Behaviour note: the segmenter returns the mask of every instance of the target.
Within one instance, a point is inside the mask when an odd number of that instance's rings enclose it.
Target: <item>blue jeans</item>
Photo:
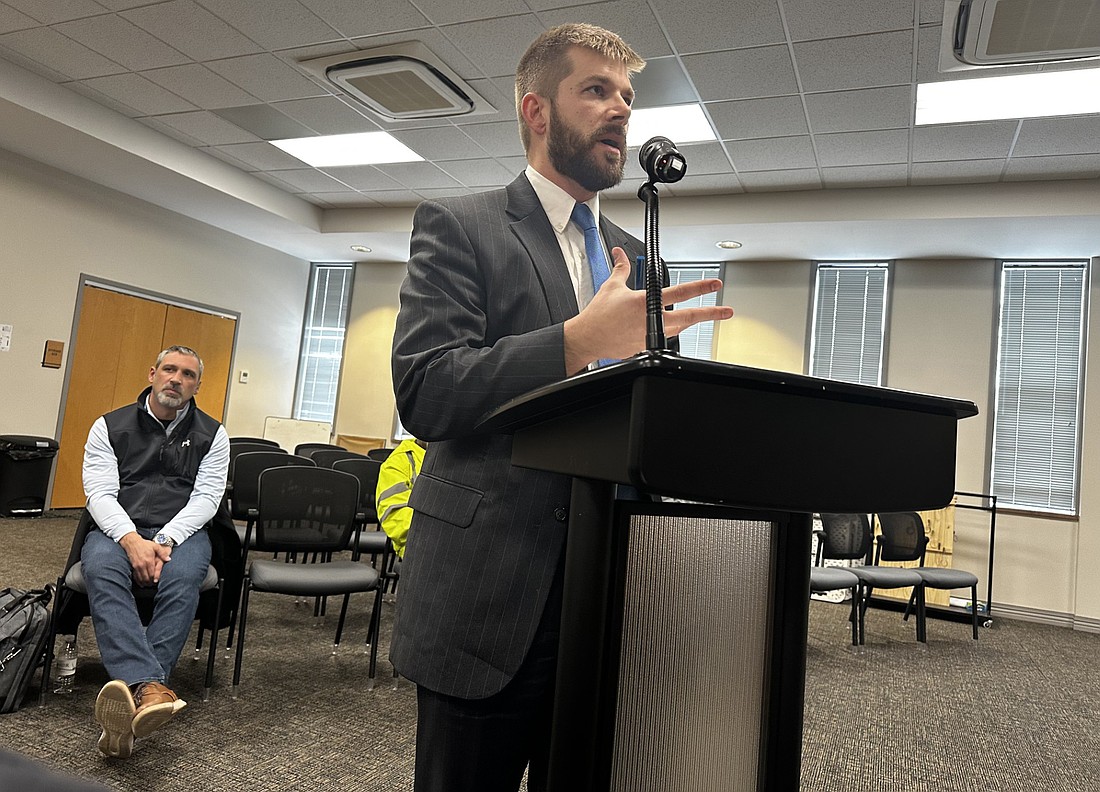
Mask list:
[[[165,682],[169,679],[189,634],[197,609],[200,585],[206,574],[211,556],[211,544],[206,530],[200,530],[172,550],[170,561],[163,566],[154,599],[153,614],[148,626],[143,626],[132,590],[132,569],[127,555],[120,545],[97,529],[88,533],[81,551],[82,570],[86,585],[97,642],[104,666],[112,679],[121,679],[129,685],[147,681]],[[155,535],[157,529],[139,529],[139,534],[148,539]]]

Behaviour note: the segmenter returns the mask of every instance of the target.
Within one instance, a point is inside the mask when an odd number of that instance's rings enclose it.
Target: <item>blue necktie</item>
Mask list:
[[[585,244],[585,253],[592,279],[593,297],[610,275],[610,267],[605,255],[594,216],[590,208],[585,203],[576,203],[570,218],[583,232]]]
[[[593,291],[593,297],[610,275],[610,267],[603,248],[595,219],[591,210],[586,204],[577,202],[571,214],[571,219],[583,232],[584,236],[586,257],[591,275]],[[618,361],[615,359],[599,359],[597,366],[602,367]]]

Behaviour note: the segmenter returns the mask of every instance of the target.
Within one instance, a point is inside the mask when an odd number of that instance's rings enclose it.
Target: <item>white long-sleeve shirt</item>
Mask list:
[[[133,521],[118,502],[117,498],[120,488],[118,460],[110,442],[105,417],[99,417],[91,428],[85,448],[82,474],[88,509],[96,525],[108,536],[117,542],[125,535],[136,530]],[[209,450],[200,463],[193,489],[187,503],[158,533],[168,536],[180,544],[212,519],[224,496],[229,460],[229,438],[223,426],[219,426]],[[189,405],[177,413],[176,417],[165,430],[166,437],[191,409]],[[147,399],[143,407],[149,413]]]

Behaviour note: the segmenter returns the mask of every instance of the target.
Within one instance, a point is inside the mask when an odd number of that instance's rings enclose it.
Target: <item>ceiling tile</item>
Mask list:
[[[636,109],[699,102],[699,97],[678,58],[672,57],[649,59],[644,70],[632,77],[632,84],[635,91],[635,100],[632,106]]]
[[[943,0],[920,0],[919,7],[919,20],[920,24],[938,24],[943,22],[945,11],[945,4]]]
[[[455,124],[470,122],[510,119],[514,122],[517,118],[514,97],[514,77],[483,79],[468,80],[467,84],[488,103],[495,112],[480,113],[475,115],[463,116],[456,116],[451,119]],[[500,83],[504,84],[508,90],[503,91],[498,87]]]
[[[574,6],[567,9],[544,12],[540,17],[549,27],[567,23],[589,23],[614,31],[643,59],[671,55],[671,49],[658,21],[649,5],[641,0],[614,0],[587,5]]]
[[[260,51],[260,47],[213,14],[191,0],[170,0],[166,2],[121,12],[122,16],[144,30],[164,41],[171,41],[174,47],[195,60],[199,61],[236,56]]]
[[[33,61],[41,63],[53,72],[62,74],[71,79],[82,79],[120,73],[126,70],[122,66],[90,49],[82,44],[67,37],[50,28],[34,28],[0,35],[0,47],[11,50]]]
[[[390,177],[380,172],[375,166],[363,165],[359,166],[337,167],[325,168],[326,171],[343,183],[357,190],[364,190],[368,191],[397,189],[400,185]]]
[[[365,115],[358,112],[339,98],[332,96],[326,96],[275,103],[269,105],[319,134],[324,135],[344,134],[377,131],[380,126]]]
[[[154,119],[161,124],[168,126],[199,141],[199,145],[218,145],[249,142],[255,142],[259,139],[254,135],[218,116],[208,111],[194,111],[190,112],[162,115],[158,116]]]
[[[412,162],[408,163],[397,163],[377,165],[378,170],[403,186],[411,189],[432,188],[452,188],[457,186],[456,180],[438,166],[430,162]]]
[[[912,87],[908,85],[902,86],[809,94],[805,96],[807,114],[814,133],[841,132],[908,127],[911,123],[913,115]]]
[[[486,21],[480,21],[443,27],[442,31],[472,62],[481,72],[483,77],[495,77],[514,74],[517,63],[531,42],[546,28],[534,15],[528,14]]]
[[[242,106],[221,108],[214,111],[216,115],[266,141],[293,138],[314,136],[314,130],[285,115],[270,105],[255,104]]]
[[[774,46],[687,56],[682,59],[691,76],[703,101],[714,101],[790,95],[797,93],[798,89],[793,66],[786,46]]]
[[[108,9],[93,0],[4,0],[5,4],[18,10],[43,24],[52,24],[105,13]]]
[[[39,24],[36,20],[20,12],[6,4],[0,3],[0,34],[35,27]]]
[[[322,171],[306,167],[301,167],[296,169],[284,170],[278,170],[273,175],[277,178],[290,184],[299,192],[314,192],[337,191],[342,186],[340,182]]]
[[[909,129],[820,134],[813,136],[818,158],[818,164],[823,168],[829,167],[904,163],[908,161]]]
[[[139,111],[114,99],[79,82],[70,82],[65,84],[66,88],[95,102],[100,105],[130,118],[136,118],[144,114]]]
[[[620,184],[614,187],[601,191],[601,196],[609,196],[617,198],[628,197],[637,198],[638,191],[647,181],[644,177],[636,178],[627,177]],[[636,169],[640,174],[640,167]],[[522,168],[517,173],[521,172]]]
[[[247,164],[251,169],[260,170],[287,170],[303,168],[304,163],[267,142],[257,143],[232,144],[215,147],[220,151]]]
[[[84,85],[134,109],[144,115],[155,115],[196,109],[194,105],[177,95],[138,74],[128,73],[90,79],[82,81]]]
[[[1023,121],[1018,139],[1012,151],[1013,158],[1021,157],[1091,153],[1097,151],[1097,143],[1100,139],[1100,115],[1034,119],[1027,119]]]
[[[742,186],[736,174],[729,174],[718,174],[688,175],[683,180],[672,185],[673,192],[677,196],[719,194],[734,194],[743,192]]]
[[[476,143],[493,157],[514,156],[526,156],[520,137],[517,122],[509,121],[478,124],[469,124],[463,125],[463,131]]]
[[[906,29],[912,30],[914,22],[914,10],[911,2],[884,2],[880,0],[848,0],[838,3],[815,0],[781,0],[785,19],[793,41],[820,39]]]
[[[107,57],[112,58],[130,70],[141,70],[183,64],[190,60],[180,52],[119,16],[111,14],[56,25],[53,29],[77,41]]]
[[[764,2],[739,0],[736,4],[711,0],[651,0],[669,35],[674,51],[680,54],[696,53],[783,43],[785,36],[777,4],[773,2]]]
[[[450,160],[483,158],[493,153],[486,151],[460,129],[455,127],[442,127],[431,129],[403,130],[392,132],[394,137],[428,160],[441,162]]]
[[[988,183],[999,181],[1005,163],[1004,159],[986,159],[975,161],[914,162],[911,167],[910,183],[914,185],[935,184]]]
[[[795,61],[803,88],[806,92],[831,91],[893,85],[909,84],[911,80],[913,49],[913,37],[911,32],[903,31],[797,43],[793,45]]]
[[[299,0],[330,26],[348,38],[415,28],[428,25],[428,21],[409,0],[372,0],[369,7],[365,7],[362,0]]]
[[[826,189],[839,188],[896,187],[905,186],[907,182],[907,166],[903,164],[887,164],[829,168],[821,169]]]
[[[747,171],[780,170],[817,167],[812,145],[808,136],[790,137],[735,141],[726,142],[726,146],[737,172]]]
[[[796,96],[780,97],[709,103],[705,105],[722,139],[727,140],[797,135],[807,135],[806,114],[800,97]]]
[[[368,197],[386,206],[415,206],[421,203],[422,199],[416,192],[409,190],[384,190],[380,191],[372,191],[366,194]]]
[[[1008,160],[1004,181],[1014,181],[1069,179],[1088,179],[1100,177],[1100,154],[1082,154],[1040,157],[1014,157]]]
[[[446,198],[464,196],[470,193],[468,189],[461,187],[449,189],[424,188],[416,190],[418,195],[427,200],[434,200],[442,198]]]
[[[155,130],[166,136],[174,139],[189,146],[197,148],[203,145],[203,141],[198,138],[187,134],[172,126],[161,122],[158,117],[147,116],[135,118],[138,122]]]
[[[819,171],[815,168],[806,168],[779,171],[739,172],[739,178],[745,192],[758,192],[819,189],[822,187]]]
[[[141,72],[145,77],[189,100],[199,107],[205,109],[214,109],[258,103],[258,99],[200,64],[188,64]]]
[[[277,101],[281,99],[297,99],[331,94],[317,83],[270,53],[263,53],[207,62],[206,67],[265,102]]]
[[[679,145],[678,148],[688,163],[688,175],[722,174],[728,173],[732,174],[733,169],[721,144],[713,141],[713,143],[700,143]]]
[[[432,24],[443,25],[466,21],[475,18],[491,20],[500,17],[529,13],[529,5],[522,0],[479,0],[473,8],[468,0],[433,0],[429,3],[423,3],[424,12]]]
[[[203,5],[253,41],[268,49],[284,49],[343,39],[339,33],[320,19],[297,0],[264,0],[261,7],[253,0],[197,0]],[[262,13],[257,13],[258,8],[262,8]]]
[[[451,175],[459,182],[469,187],[481,187],[500,186],[510,183],[519,173],[513,172],[494,160],[488,159],[481,160],[470,160],[440,163],[440,167]]]
[[[377,202],[371,200],[362,194],[354,191],[348,191],[344,192],[322,192],[304,196],[303,197],[310,198],[314,198],[323,203],[335,207],[359,207],[368,203],[374,206],[379,206]]]
[[[912,158],[914,162],[993,159],[1002,159],[1008,156],[1016,133],[1018,121],[997,121],[968,124],[958,124],[914,127]]]

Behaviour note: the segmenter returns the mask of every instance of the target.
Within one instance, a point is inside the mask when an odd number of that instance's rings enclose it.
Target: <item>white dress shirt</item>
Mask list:
[[[107,426],[104,417],[99,417],[91,428],[85,448],[82,474],[88,509],[96,525],[108,536],[117,542],[125,535],[136,530],[134,523],[118,502],[117,498],[120,488],[118,461],[109,439]],[[219,426],[209,450],[200,463],[193,489],[187,503],[158,533],[168,536],[180,544],[212,519],[224,496],[229,458],[229,439],[224,426]],[[167,436],[191,409],[189,404],[176,413],[175,418],[164,431]],[[152,415],[147,398],[143,408]]]

